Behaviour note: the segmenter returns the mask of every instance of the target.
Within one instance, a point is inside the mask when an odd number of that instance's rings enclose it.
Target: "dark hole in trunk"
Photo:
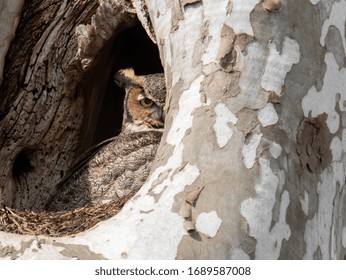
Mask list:
[[[163,72],[158,50],[157,46],[150,39],[141,25],[139,23],[133,27],[122,31],[116,38],[112,38],[104,48],[95,68],[88,74],[81,88],[81,90],[87,93],[84,121],[82,129],[82,134],[80,138],[81,143],[79,152],[83,152],[90,147],[108,138],[118,135],[121,130],[123,111],[123,106],[124,90],[115,85],[113,77],[118,70],[130,67],[134,69],[137,75],[142,75]]]
[[[12,174],[14,178],[17,178],[27,172],[31,171],[33,168],[30,161],[30,154],[34,151],[30,149],[24,149],[17,155],[14,161],[12,169]]]

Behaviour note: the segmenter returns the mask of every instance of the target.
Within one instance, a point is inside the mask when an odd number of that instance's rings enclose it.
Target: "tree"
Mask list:
[[[156,40],[168,87],[167,111],[164,135],[150,177],[138,193],[117,215],[94,228],[73,238],[67,237],[55,238],[12,235],[1,231],[2,258],[10,257],[7,249],[12,246],[23,250],[13,249],[12,258],[70,258],[72,248],[79,258],[177,259],[344,259],[346,254],[345,177],[345,108],[346,92],[345,47],[346,1],[289,1],[229,0],[133,1],[134,11],[128,1],[105,1],[99,8],[93,1],[76,1],[67,4],[61,1],[34,1],[24,6],[17,32],[7,56],[1,89],[1,104],[2,158],[6,159],[0,166],[2,188],[17,208],[40,209],[40,204],[33,199],[36,179],[49,189],[69,167],[76,155],[98,141],[102,132],[96,133],[102,95],[112,69],[128,65],[119,58],[113,58],[114,65],[107,65],[113,49],[116,57],[121,51],[121,31],[136,25],[135,12],[150,36]],[[41,245],[37,253],[23,249],[36,246],[38,241]],[[156,71],[160,67],[156,64],[142,71]],[[49,17],[38,16],[45,10],[51,11]],[[39,186],[39,201],[45,199]],[[24,41],[28,48],[20,55]],[[39,103],[35,94],[46,99]],[[98,76],[100,69],[106,74],[103,78]],[[44,23],[44,31],[39,28],[41,19]],[[31,52],[39,54],[30,61]],[[95,13],[90,25],[85,25]],[[5,13],[13,20],[14,14]],[[39,32],[36,36],[27,30]]]

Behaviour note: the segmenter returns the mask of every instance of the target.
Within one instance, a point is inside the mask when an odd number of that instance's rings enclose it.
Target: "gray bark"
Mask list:
[[[346,72],[345,37],[346,1],[322,0],[299,1],[287,0],[278,5],[277,1],[237,0],[199,1],[137,0],[134,5],[147,31],[157,41],[166,77],[168,92],[165,132],[150,177],[133,200],[129,201],[117,215],[94,228],[73,238],[64,237],[53,240],[48,237],[39,237],[39,241],[44,244],[37,253],[31,252],[37,241],[31,236],[14,236],[0,232],[3,248],[18,248],[10,255],[2,253],[2,258],[71,258],[71,252],[67,248],[78,248],[77,257],[97,258],[120,259],[344,259],[346,254],[346,191],[345,184],[346,156],[345,88]]]

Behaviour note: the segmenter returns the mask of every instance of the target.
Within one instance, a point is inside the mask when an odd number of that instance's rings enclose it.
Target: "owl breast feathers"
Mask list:
[[[166,88],[163,74],[158,74],[142,76],[136,76],[132,69],[126,69],[118,72],[115,76],[116,84],[125,88],[124,111],[122,130],[118,136],[105,142],[104,146],[95,155],[86,155],[81,158],[66,177],[57,185],[46,206],[47,211],[65,211],[87,206],[97,206],[117,200],[138,190],[148,177],[162,134],[164,119],[163,107],[165,102]]]

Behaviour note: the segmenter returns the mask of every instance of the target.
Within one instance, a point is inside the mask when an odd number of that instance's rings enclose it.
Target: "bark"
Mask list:
[[[346,254],[346,209],[345,184],[346,156],[345,90],[346,70],[345,39],[346,2],[330,0],[290,1],[270,1],[248,0],[188,1],[146,1],[136,0],[134,4],[141,20],[150,34],[154,31],[166,77],[168,92],[165,132],[151,175],[137,195],[114,217],[92,229],[73,238],[65,237],[53,239],[46,237],[35,238],[29,235],[20,237],[1,232],[3,250],[15,247],[11,256],[2,252],[2,258],[71,258],[71,248],[77,249],[77,257],[119,259],[343,259]],[[44,243],[36,253],[31,252],[38,242]]]
[[[113,60],[108,61],[111,55],[114,39],[119,32],[135,24],[135,13],[126,1],[120,1],[116,4],[105,5],[95,14],[98,4],[94,1],[30,1],[25,4],[17,31],[18,35],[13,42],[7,56],[8,62],[5,66],[3,82],[1,86],[1,129],[2,133],[0,141],[2,161],[0,167],[1,186],[5,205],[20,209],[41,210],[51,190],[64,175],[78,155],[87,149],[92,143],[102,100],[111,73]],[[101,25],[100,17],[109,18],[107,24]],[[89,22],[95,13],[92,24],[82,25]]]

